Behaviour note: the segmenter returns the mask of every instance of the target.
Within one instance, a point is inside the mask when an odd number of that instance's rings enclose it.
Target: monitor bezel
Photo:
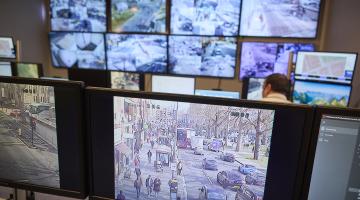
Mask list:
[[[18,72],[18,64],[33,64],[37,65],[38,77],[35,78],[39,78],[43,76],[44,75],[43,70],[43,65],[42,63],[28,62],[11,62],[13,75],[19,77]],[[29,78],[27,77],[20,77],[23,78]]]
[[[151,78],[151,92],[155,93],[166,94],[172,94],[183,95],[185,94],[169,93],[153,92],[153,76],[169,77],[172,78],[182,78],[193,79],[194,81],[194,87],[193,94],[191,95],[195,95],[196,85],[197,85],[196,82],[196,77],[180,76],[174,76],[170,74],[167,74],[163,75],[152,75]],[[188,95],[190,95],[189,93]]]
[[[4,38],[7,39],[5,38],[11,39],[14,50],[15,57],[0,57],[0,59],[5,59],[5,60],[9,59],[7,60],[12,60],[17,58],[17,46],[15,42],[14,44],[15,39],[14,41],[14,37],[10,36],[4,36],[0,35],[0,38]]]
[[[117,88],[112,88],[112,73],[119,73],[117,72],[121,73],[132,74],[137,74],[139,77],[139,90],[135,90],[138,91],[144,91],[145,89],[145,76],[144,74],[128,72],[112,71],[108,71],[108,88],[110,88],[115,89]],[[121,89],[117,89],[118,91],[119,90]]]

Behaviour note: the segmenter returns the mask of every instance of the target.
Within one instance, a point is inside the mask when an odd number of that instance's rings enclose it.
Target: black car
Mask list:
[[[222,186],[225,188],[231,186],[229,187],[240,186],[246,183],[243,177],[236,171],[222,171],[217,174],[217,182]]]
[[[265,185],[266,177],[264,173],[257,171],[251,173],[247,175],[246,174],[245,181],[246,183],[250,185],[266,186]]]
[[[234,162],[235,161],[235,157],[234,154],[228,153],[223,153],[220,155],[220,159],[224,161],[230,162]]]
[[[264,191],[264,187],[258,186],[247,186],[243,185],[243,187],[242,185],[236,194],[235,199],[236,200],[263,200]]]

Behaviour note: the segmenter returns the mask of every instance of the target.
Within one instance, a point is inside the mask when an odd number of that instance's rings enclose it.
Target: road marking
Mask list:
[[[202,169],[203,174],[205,175],[210,183],[210,184],[214,184],[213,183],[210,178],[206,173],[204,169]]]

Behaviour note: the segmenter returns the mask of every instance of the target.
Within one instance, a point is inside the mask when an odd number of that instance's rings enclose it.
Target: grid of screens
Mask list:
[[[106,34],[106,41],[107,65],[109,70],[129,71],[134,72],[162,73],[167,73],[167,40],[166,36],[160,35],[134,35]]]
[[[111,88],[116,89],[128,90],[139,91],[140,89],[140,75],[138,74],[133,73],[117,72],[113,72],[113,70],[110,74],[111,78]]]
[[[295,78],[305,80],[317,80],[331,82],[347,84],[351,84],[353,76],[355,65],[356,67],[357,53],[341,53],[319,52],[299,52],[298,55],[295,72]]]
[[[121,97],[114,96],[114,134],[113,138],[114,160],[114,198],[119,199],[123,198],[130,199],[152,199],[142,192],[138,193],[134,190],[147,182],[153,182],[154,186],[152,194],[159,200],[171,199],[169,190],[181,179],[183,184],[178,184],[179,195],[186,199],[214,199],[218,200],[237,199],[236,196],[243,195],[253,192],[257,199],[261,199],[264,195],[268,164],[268,154],[270,150],[275,111],[270,110],[183,102]],[[225,147],[222,137],[216,138],[215,133],[206,131],[208,127],[212,127],[215,116],[223,120],[223,124],[227,124],[235,129],[240,130],[238,121],[242,118],[243,123],[256,124],[255,126],[241,126],[242,130],[247,133],[246,140],[249,144],[256,144],[253,153],[250,146],[243,148],[238,152],[231,145]],[[138,127],[148,127],[145,135],[146,139],[143,143],[139,142],[129,143],[129,137],[138,138],[131,125],[133,121],[139,121]],[[227,187],[220,187],[229,179],[234,181],[227,183],[234,186],[242,184],[242,193]],[[129,181],[122,172],[127,170],[136,171]],[[194,154],[187,146],[197,149],[204,156]],[[261,129],[269,130],[262,133],[261,138],[256,136],[256,131]],[[228,157],[234,157],[239,162],[225,162]],[[220,148],[227,157],[220,161],[221,156]],[[142,120],[137,118],[137,113],[144,113]],[[135,160],[133,162],[123,162],[127,159]],[[245,179],[246,174],[254,179]],[[203,145],[204,141],[208,141],[208,146]],[[251,180],[257,179],[255,186]],[[252,155],[256,159],[247,159]],[[240,133],[234,133],[234,138]],[[181,164],[181,171],[177,170]],[[228,114],[229,109],[233,114]],[[183,193],[180,191],[188,191]]]
[[[76,68],[87,69],[99,69],[103,70],[106,69],[105,54],[105,45],[104,38],[103,34],[91,33],[69,33],[53,32],[49,34],[51,53],[52,65],[56,67]]]
[[[169,93],[177,94],[181,94],[194,95],[195,89],[195,78],[181,77],[165,76],[161,76],[153,75],[152,78],[152,92]]]
[[[193,75],[204,76],[220,77],[233,78],[235,74],[236,56],[236,48],[237,46],[235,38],[217,37],[181,36],[169,36],[169,74]]]
[[[0,62],[0,76],[12,76],[12,71],[11,62]]]
[[[241,13],[240,34],[242,36],[276,37],[312,38],[316,37],[320,7],[321,0],[303,0],[297,1],[279,0],[275,1],[273,0],[243,0]]]
[[[306,104],[313,105],[323,105],[328,106],[347,107],[349,102],[351,91],[351,85],[344,85],[327,83],[313,82],[302,81],[296,80],[295,82],[293,96],[293,102],[296,103]]]
[[[195,95],[201,96],[214,97],[228,98],[233,99],[239,99],[240,97],[240,93],[238,92],[225,91],[217,90],[195,90]]]
[[[171,10],[171,33],[174,34],[199,35],[206,35],[229,36],[236,36],[238,33],[239,23],[240,7],[241,1],[239,0],[213,1],[215,0],[187,1],[189,0],[178,0],[172,1]]]
[[[360,131],[360,119],[346,116],[323,115],[320,123],[319,132],[316,144],[316,148],[309,192],[307,200],[327,199],[332,200],[346,200],[359,199],[360,179],[359,181],[360,164],[360,139],[359,135]]]
[[[91,32],[106,32],[106,19],[107,21],[106,12],[106,0],[83,0],[79,1],[73,0],[50,0],[51,20],[51,31],[68,31]]]
[[[119,0],[111,0],[111,28],[113,32],[148,32],[165,33],[167,29],[166,28],[166,13],[167,7],[166,0],[143,0],[139,1]]]
[[[0,37],[0,58],[16,58],[15,47],[13,41],[14,40],[10,37]]]
[[[247,99],[250,100],[260,100],[264,97],[262,97],[263,88],[265,80],[266,79],[258,78],[249,78],[248,82]]]
[[[20,77],[29,78],[39,78],[41,75],[39,70],[40,70],[42,66],[41,64],[25,63],[15,63],[16,71],[16,76]]]
[[[274,73],[278,73],[286,75],[289,73],[289,62],[291,62],[290,53],[294,56],[291,64],[295,64],[298,51],[314,51],[315,49],[314,44],[288,43],[273,43],[251,42],[243,42],[242,45],[241,55],[240,70],[240,74],[239,78],[242,79],[246,77],[264,78]]]
[[[59,165],[58,157],[57,134],[55,107],[54,87],[48,86],[33,85],[6,83],[0,83],[1,95],[2,99],[0,113],[1,118],[0,122],[2,126],[1,130],[0,139],[3,145],[0,145],[0,155],[1,159],[0,166],[0,177],[9,180],[56,188],[60,188]]]

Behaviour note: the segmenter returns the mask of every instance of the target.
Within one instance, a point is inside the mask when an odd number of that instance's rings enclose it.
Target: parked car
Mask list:
[[[224,161],[230,162],[234,162],[235,161],[235,157],[234,154],[230,153],[223,153],[220,155],[220,159]]]
[[[205,185],[198,190],[200,190],[199,199],[212,200],[227,200],[227,196],[223,188],[213,185]]]
[[[216,139],[215,139],[208,144],[208,148],[209,150],[218,152],[222,149],[223,145],[223,144],[222,140]]]
[[[197,155],[204,155],[203,150],[203,149],[196,147],[194,149],[194,154]]]
[[[19,115],[20,117],[21,112],[20,109],[14,109],[10,112],[10,116],[17,118]]]
[[[231,187],[236,186],[240,186],[246,183],[243,177],[236,171],[222,171],[217,174],[217,182],[222,186],[225,188],[231,186]]]
[[[216,160],[204,158],[202,163],[203,169],[208,170],[214,170],[214,171],[218,170],[217,164]]]
[[[252,185],[248,186],[244,185],[240,187],[240,188],[237,192],[235,198],[235,200],[241,200],[245,199],[254,200],[263,200],[264,191],[264,187],[258,186],[254,186]]]
[[[240,165],[238,169],[239,171],[240,172],[245,175],[247,175],[255,171],[256,171],[256,167],[255,166],[246,164],[240,163]]]
[[[265,186],[266,178],[265,174],[259,171],[255,171],[251,173],[247,175],[246,174],[245,180],[247,184],[252,185]]]

